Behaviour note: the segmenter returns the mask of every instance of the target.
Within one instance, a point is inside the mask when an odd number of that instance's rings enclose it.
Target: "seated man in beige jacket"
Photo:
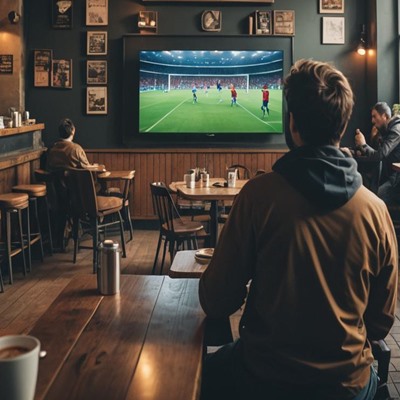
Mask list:
[[[384,338],[389,332],[394,320],[397,295],[398,254],[396,237],[389,213],[383,201],[364,187],[355,160],[339,151],[339,143],[352,113],[354,100],[350,84],[342,73],[327,63],[301,59],[295,63],[284,83],[293,148],[274,164],[273,171],[251,179],[238,195],[222,231],[211,262],[201,278],[199,289],[201,305],[210,318],[228,317],[244,304],[247,293],[247,283],[251,282],[242,318],[239,326],[240,338],[205,357],[202,381],[202,399],[341,400],[373,400],[377,387],[377,376],[374,369],[370,341]]]

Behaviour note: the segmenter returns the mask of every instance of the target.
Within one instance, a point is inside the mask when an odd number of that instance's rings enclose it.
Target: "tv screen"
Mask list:
[[[207,50],[192,49],[188,50],[147,50],[139,52],[140,71],[139,76],[139,133],[191,133],[212,135],[237,133],[250,134],[260,134],[283,133],[282,85],[283,75],[283,51],[253,50]]]
[[[282,89],[282,82],[292,62],[293,54],[291,37],[270,37],[263,35],[194,35],[190,36],[160,35],[132,35],[123,36],[122,120],[124,144],[130,147],[253,147],[286,148],[284,133],[288,126]]]

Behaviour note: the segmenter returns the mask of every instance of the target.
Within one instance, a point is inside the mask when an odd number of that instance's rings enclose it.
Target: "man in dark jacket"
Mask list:
[[[362,154],[372,161],[382,161],[382,177],[383,183],[379,186],[378,195],[387,205],[399,204],[400,198],[400,173],[393,170],[392,163],[396,162],[400,162],[400,118],[398,115],[391,117],[391,108],[384,102],[377,102],[371,110],[371,117],[373,126],[371,134],[371,147],[366,142],[365,135],[358,129],[356,130],[355,141],[356,146]]]
[[[285,81],[284,88],[288,106],[290,131],[295,147],[274,164],[272,172],[255,177],[246,184],[236,198],[210,263],[200,280],[199,294],[202,307],[210,318],[228,317],[246,302],[239,328],[240,338],[205,358],[202,379],[202,399],[341,400],[372,400],[376,391],[377,377],[372,365],[373,359],[369,340],[382,339],[387,335],[394,321],[396,299],[398,258],[396,237],[385,203],[362,185],[355,160],[339,151],[339,143],[351,115],[353,104],[353,93],[345,76],[329,64],[302,59],[294,65]]]

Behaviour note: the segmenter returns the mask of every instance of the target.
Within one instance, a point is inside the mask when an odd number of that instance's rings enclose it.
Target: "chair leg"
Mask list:
[[[24,276],[26,276],[27,270],[26,262],[25,249],[23,230],[22,219],[22,213],[20,209],[17,210],[18,224],[20,241],[21,247],[21,251],[23,260]],[[28,270],[30,273],[31,269],[31,265],[30,258],[31,260],[30,247],[30,228],[29,223],[30,225],[29,216],[29,210],[30,209],[26,208],[26,224],[27,230],[26,235],[27,239],[28,257]]]
[[[98,247],[99,229],[97,218],[96,220],[95,218],[94,223],[93,236],[92,240],[93,238],[92,244],[93,242],[93,272],[94,274],[97,273],[98,261],[98,252],[97,245]]]
[[[165,237],[163,252],[161,264],[160,269],[160,274],[161,276],[165,260],[166,252],[166,250],[168,243],[167,237],[166,239]]]
[[[6,256],[8,264],[9,276],[9,284],[12,284],[13,282],[12,259],[11,261],[11,212],[8,210],[5,211],[6,215],[5,228],[6,236],[5,240]],[[21,244],[23,247],[23,242]]]
[[[1,268],[1,262],[0,265],[0,293],[3,293],[4,291],[4,284]]]
[[[74,246],[73,247],[73,262],[75,265],[76,261],[79,244],[79,239],[78,235],[79,231],[79,218],[77,217],[73,217],[72,228],[72,234]]]
[[[120,229],[121,240],[122,250],[122,257],[126,258],[126,247],[125,242],[124,229],[123,220],[120,212],[118,212],[119,221]]]
[[[34,199],[30,199],[30,204],[32,204],[32,205],[34,216],[36,226],[36,230],[35,234],[39,235],[39,247],[41,260],[43,263],[44,258],[43,241],[40,224],[38,212],[38,205],[37,203],[38,199],[36,198],[32,198]]]
[[[48,236],[49,244],[49,249],[50,255],[53,255],[53,243],[52,236],[51,221],[50,217],[49,204],[47,196],[45,196],[44,199],[44,203],[47,221]]]
[[[152,270],[152,275],[156,274],[155,273],[156,268],[159,254],[159,252],[162,240],[162,236],[161,231],[160,233],[157,246],[155,257]]]
[[[130,241],[133,240],[133,227],[131,218],[130,214],[129,205],[127,206],[125,206],[123,210],[124,210],[124,218],[126,222],[128,225],[130,236]]]

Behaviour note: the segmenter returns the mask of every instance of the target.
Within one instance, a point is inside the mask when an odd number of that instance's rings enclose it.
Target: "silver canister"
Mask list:
[[[99,246],[99,260],[97,272],[98,289],[102,295],[111,295],[119,293],[120,289],[120,253],[119,244],[111,240],[104,240]]]

